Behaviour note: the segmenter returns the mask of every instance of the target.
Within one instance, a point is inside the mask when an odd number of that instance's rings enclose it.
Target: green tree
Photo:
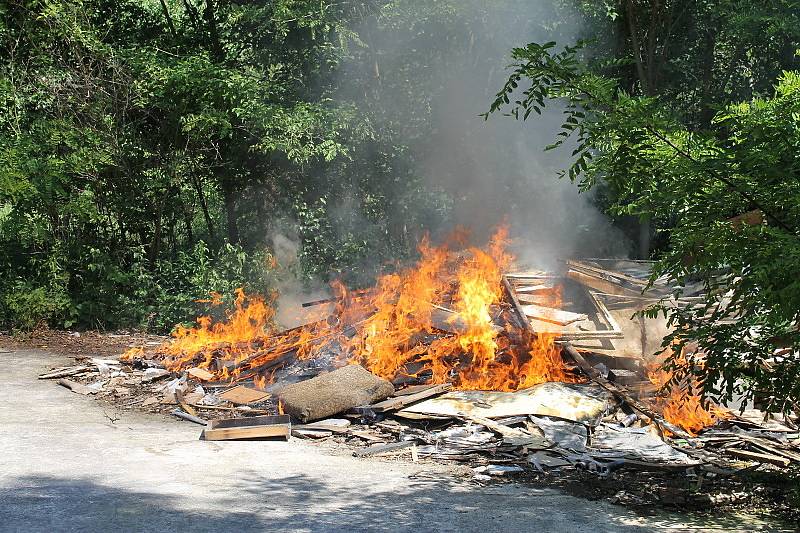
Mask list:
[[[567,115],[553,148],[574,142],[574,163],[565,174],[586,190],[602,182],[614,192],[613,213],[651,216],[669,228],[668,241],[652,276],[666,276],[677,284],[676,297],[688,283],[702,282],[705,288],[704,304],[673,306],[666,303],[652,308],[650,313],[665,312],[676,330],[664,341],[676,348],[668,364],[675,383],[686,384],[687,373],[695,375],[704,395],[725,402],[740,394],[746,401],[760,396],[770,410],[797,411],[800,398],[800,332],[798,326],[800,312],[800,184],[800,74],[786,71],[780,76],[772,96],[727,106],[716,114],[708,130],[692,131],[656,98],[629,95],[612,79],[595,74],[579,60],[580,46],[554,52],[555,43],[533,44],[512,51],[517,64],[491,107],[492,112],[504,109],[515,117],[525,119],[541,110],[551,98],[564,102]],[[731,218],[753,210],[764,215],[764,224],[732,223]],[[690,364],[679,364],[681,350]]]

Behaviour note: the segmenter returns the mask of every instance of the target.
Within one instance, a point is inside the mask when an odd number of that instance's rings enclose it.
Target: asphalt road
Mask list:
[[[487,532],[567,531],[571,533],[617,531],[758,529],[764,525],[732,517],[729,523],[698,523],[675,515],[641,518],[618,506],[571,497],[555,490],[535,488],[515,483],[482,486],[453,476],[450,467],[373,459],[359,459],[293,438],[289,443],[271,441],[199,442],[199,426],[144,413],[119,413],[89,397],[74,394],[53,382],[36,380],[37,374],[52,366],[72,361],[37,351],[0,352],[0,531],[230,531],[388,531]]]

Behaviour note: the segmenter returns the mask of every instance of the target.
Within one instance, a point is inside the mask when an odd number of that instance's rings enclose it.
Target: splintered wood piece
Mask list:
[[[288,440],[291,434],[291,419],[289,415],[268,416],[263,416],[229,419],[210,420],[206,428],[201,435],[201,439],[208,440],[228,440],[271,437],[283,437]]]
[[[192,416],[197,416],[197,412],[188,403],[185,399],[182,389],[176,387],[175,393],[175,397],[178,404],[185,412]]]
[[[588,319],[588,315],[580,314],[553,308],[540,306],[532,305],[523,305],[522,309],[526,316],[536,319],[554,323],[560,325],[567,325],[579,321]]]
[[[417,402],[443,393],[448,391],[453,387],[450,383],[432,386],[414,394],[404,395],[393,397],[375,404],[364,407],[363,409],[372,411],[376,413],[382,413],[399,409]]]
[[[195,368],[190,368],[187,372],[190,376],[194,377],[202,381],[209,381],[214,379],[214,374],[205,369],[197,367],[193,367]]]
[[[765,453],[759,453],[751,451],[733,448],[724,449],[724,452],[738,458],[763,463],[768,463],[783,467],[787,467],[791,464],[791,460],[787,458]]]
[[[244,405],[257,402],[267,398],[271,395],[265,392],[239,385],[220,394],[219,398],[230,402],[237,405]]]
[[[92,394],[94,391],[83,384],[66,379],[58,379],[58,384],[65,387],[75,393],[86,395]]]

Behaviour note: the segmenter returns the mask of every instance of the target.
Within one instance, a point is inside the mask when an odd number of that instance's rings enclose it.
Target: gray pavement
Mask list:
[[[641,518],[618,506],[571,497],[555,490],[535,488],[513,483],[482,486],[455,478],[451,467],[373,459],[356,459],[340,451],[294,439],[286,441],[199,442],[199,426],[154,415],[119,412],[91,398],[74,394],[50,381],[36,380],[37,374],[56,364],[69,364],[71,360],[36,351],[19,351],[0,355],[0,531],[415,531],[567,531],[571,532],[644,531],[667,529],[721,530],[762,528],[766,525],[731,516],[730,522],[698,523],[675,515]]]

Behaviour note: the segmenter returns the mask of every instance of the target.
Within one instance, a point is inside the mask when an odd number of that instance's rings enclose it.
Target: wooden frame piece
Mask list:
[[[534,333],[546,333],[555,334],[561,340],[619,339],[624,337],[622,330],[596,293],[583,286],[596,311],[597,320],[606,328],[598,330],[583,330],[573,329],[571,325],[563,326],[541,320],[531,319],[525,315],[525,308],[519,301],[515,292],[514,285],[507,275],[503,275],[503,284],[519,317],[525,322],[525,327]]]

